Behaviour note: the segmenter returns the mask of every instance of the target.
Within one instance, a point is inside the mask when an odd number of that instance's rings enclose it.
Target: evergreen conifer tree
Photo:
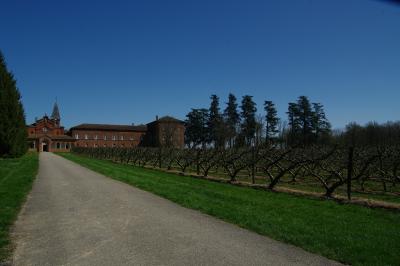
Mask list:
[[[317,142],[321,140],[321,138],[327,137],[330,135],[331,131],[331,125],[326,116],[323,105],[320,103],[313,103],[313,115],[312,124],[314,135],[315,133],[315,138]]]
[[[298,107],[296,103],[292,102],[288,104],[288,109],[287,113],[288,117],[289,132],[289,139],[288,137],[289,144],[294,144],[299,141],[297,141],[297,136],[299,135],[300,131],[300,127],[299,114]]]
[[[204,148],[208,142],[209,137],[209,130],[207,124],[209,114],[207,109],[201,108],[203,109],[192,109],[186,116],[187,118],[185,122],[186,126],[185,135],[185,140],[186,144],[190,147],[196,147],[200,145]]]
[[[297,103],[298,117],[300,124],[302,139],[303,144],[305,145],[309,143],[312,137],[313,125],[313,117],[314,115],[312,109],[311,104],[309,100],[306,96],[300,96],[298,99]]]
[[[237,135],[237,129],[238,125],[240,122],[240,118],[239,114],[237,110],[237,106],[238,106],[236,102],[237,101],[236,97],[232,94],[229,94],[226,108],[224,111],[224,115],[226,127],[226,134],[225,134],[228,140],[229,147],[232,148],[234,145],[235,139]]]
[[[241,114],[242,119],[241,130],[241,136],[244,140],[246,145],[251,145],[253,138],[254,140],[256,129],[256,121],[255,117],[256,111],[257,111],[255,102],[252,100],[252,96],[246,95],[242,97]]]
[[[216,94],[210,96],[211,102],[209,112],[208,126],[209,130],[209,137],[210,141],[214,144],[214,147],[223,147],[225,142],[224,135],[224,122],[221,114],[220,113],[219,102],[219,98]]]
[[[273,102],[271,101],[265,101],[264,105],[264,109],[266,112],[266,117],[265,115],[266,123],[266,140],[269,141],[275,136],[278,131],[278,127],[279,119],[277,116],[277,111]]]
[[[12,74],[8,70],[2,53],[0,51],[0,157],[10,156],[11,157],[17,157],[23,155],[27,149],[27,133],[25,121],[25,116],[20,94],[16,86],[16,82]]]

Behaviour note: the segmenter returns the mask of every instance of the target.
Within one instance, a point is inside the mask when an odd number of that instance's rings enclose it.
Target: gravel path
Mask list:
[[[338,265],[337,263],[307,252],[299,248],[288,245],[240,228],[196,211],[181,207],[167,200],[96,173],[51,153],[41,153],[39,173],[31,193],[16,223],[13,235],[16,247],[13,258],[13,265],[229,265]]]

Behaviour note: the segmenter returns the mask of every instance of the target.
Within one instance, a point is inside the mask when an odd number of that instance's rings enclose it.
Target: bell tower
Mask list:
[[[54,104],[52,113],[51,118],[52,119],[55,121],[57,126],[59,127],[60,125],[60,115],[58,106],[57,101],[57,99]]]

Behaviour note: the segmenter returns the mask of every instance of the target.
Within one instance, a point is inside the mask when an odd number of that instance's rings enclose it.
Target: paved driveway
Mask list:
[[[14,265],[332,265],[336,263],[298,248],[275,241],[195,211],[181,207],[167,200],[96,173],[51,153],[41,153],[39,173],[30,196],[19,217],[13,234],[16,245],[13,261]]]

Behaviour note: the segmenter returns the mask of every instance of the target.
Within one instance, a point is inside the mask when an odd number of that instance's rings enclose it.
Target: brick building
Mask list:
[[[157,146],[184,148],[184,133],[185,129],[184,122],[169,116],[165,116],[161,118],[156,117],[156,120],[152,122],[147,124],[147,132],[144,139],[145,146],[152,146],[159,147]]]
[[[132,126],[134,125],[120,125],[98,124],[82,124],[75,126],[70,129],[70,134],[76,141],[75,145],[81,147],[135,147],[141,145],[143,142],[144,135],[146,134],[147,127],[144,125]]]
[[[70,129],[69,134],[76,140],[75,145],[81,147],[125,147],[148,146],[163,146],[183,148],[184,144],[184,123],[181,121],[172,117],[166,116],[151,122],[146,125],[121,125],[99,124],[82,124],[75,126]]]
[[[145,125],[121,125],[99,124],[82,124],[71,127],[68,132],[64,132],[64,127],[60,126],[60,113],[56,102],[51,117],[45,116],[27,127],[29,138],[29,145],[31,150],[42,151],[69,151],[72,146],[85,147],[114,147],[159,146],[182,148],[184,147],[184,133],[185,129],[184,122],[169,116],[165,116]]]
[[[62,152],[69,151],[76,141],[70,136],[65,134],[64,129],[60,124],[61,120],[57,103],[55,103],[53,109],[51,117],[45,115],[40,119],[36,119],[35,123],[27,126],[28,135],[28,139],[29,149],[33,151],[47,151],[51,152],[56,151]]]

